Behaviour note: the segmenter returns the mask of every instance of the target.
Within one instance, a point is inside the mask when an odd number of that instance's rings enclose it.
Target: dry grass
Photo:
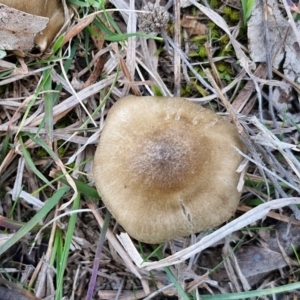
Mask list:
[[[169,9],[172,17],[167,27],[162,29],[156,38],[138,32],[137,21],[142,15],[140,2],[112,0],[103,7],[97,2],[77,2],[74,24],[69,29],[63,41],[58,42],[57,50],[51,58],[17,60],[12,54],[0,61],[0,223],[2,230],[0,244],[2,285],[11,282],[10,286],[17,290],[17,285],[33,291],[37,297],[44,299],[221,299],[298,299],[300,289],[297,250],[299,243],[300,200],[299,123],[299,108],[290,109],[292,101],[284,111],[272,102],[270,87],[291,85],[296,92],[300,91],[299,85],[282,74],[280,67],[269,73],[271,62],[256,65],[255,71],[248,54],[246,32],[241,21],[231,20],[225,12],[227,8],[235,5],[233,0],[227,5],[217,1],[217,10],[190,0],[192,6],[182,7],[179,0],[161,3]],[[207,106],[230,119],[237,127],[249,151],[239,172],[246,173],[241,205],[232,221],[216,230],[173,240],[157,247],[138,243],[127,236],[106,211],[94,187],[92,175],[92,160],[107,112],[114,102],[128,94],[143,95],[181,95]],[[205,24],[208,30],[205,48],[180,25],[184,13],[196,22]],[[205,56],[190,55],[204,50]],[[238,6],[232,10],[238,13],[242,9]]]

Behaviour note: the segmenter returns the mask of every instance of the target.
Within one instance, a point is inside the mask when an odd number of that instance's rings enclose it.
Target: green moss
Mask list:
[[[235,10],[234,9],[229,17],[232,22],[237,22],[239,21],[241,17],[240,18],[240,13],[237,11]]]
[[[174,32],[174,24],[171,22],[169,22],[166,30],[169,36],[173,36]]]
[[[203,67],[197,67],[197,66],[194,68],[197,73],[202,77],[206,77],[206,75],[202,68]],[[192,78],[194,75],[194,74],[190,72],[189,74]]]
[[[186,86],[182,86],[181,91],[181,96],[184,97],[190,97],[192,94],[192,87],[189,85],[184,85]]]
[[[220,62],[216,64],[217,70],[221,72],[226,72],[230,74],[233,74],[233,71],[230,64],[224,62]]]
[[[197,8],[194,6],[192,6],[192,14],[193,16],[197,16],[198,12],[199,12],[198,8]]]
[[[65,153],[67,148],[66,149],[66,145],[64,145],[64,141],[60,140],[57,142],[58,148],[57,150],[59,157],[63,157]]]
[[[211,8],[215,9],[218,8],[219,8],[222,3],[221,1],[215,0],[211,0],[210,3]]]
[[[223,9],[224,18],[229,24],[227,25],[234,25],[239,21],[241,17],[239,11],[235,10],[235,9],[228,6],[225,6]]]
[[[220,62],[216,64],[217,69],[219,72],[220,78],[229,82],[232,80],[231,77],[233,73],[233,71],[230,64],[224,62]]]
[[[203,44],[201,44],[198,49],[199,50],[191,52],[187,55],[191,58],[195,57],[206,58],[207,56],[206,50]]]
[[[193,81],[193,79],[190,84],[190,85],[183,86],[181,89],[181,96],[184,97],[190,97],[197,92],[198,93],[203,97],[207,95],[206,91],[203,88],[197,81]]]
[[[202,58],[207,56],[206,53],[206,48],[205,50],[204,44],[207,40],[207,36],[205,35],[201,35],[203,36],[197,36],[192,38],[190,41],[194,43],[193,44],[191,48],[194,49],[187,55],[190,57],[202,57]]]
[[[63,157],[63,156],[65,153],[65,148],[63,147],[58,149],[58,153],[59,157]]]
[[[207,92],[205,90],[202,86],[202,85],[199,84],[198,81],[191,81],[192,84],[194,89],[196,89],[199,94],[203,97],[207,96]]]
[[[210,34],[213,41],[214,40],[215,40],[219,39],[220,35],[220,30],[216,28],[217,29],[212,29]]]
[[[207,57],[207,53],[205,47],[203,46],[201,46],[198,51],[198,53],[199,57],[203,57],[201,58]]]
[[[192,42],[194,42],[198,44],[196,45],[200,45],[204,43],[207,39],[207,35],[199,35],[194,37],[193,37],[189,40]]]
[[[35,155],[39,158],[43,158],[48,156],[48,155],[47,151],[42,148],[40,149],[38,149],[35,154],[37,154]]]
[[[188,55],[188,57],[192,58],[200,56],[198,54],[198,52],[190,52]]]
[[[208,26],[208,28],[212,29],[216,28],[216,24],[213,22],[209,22],[207,26]]]
[[[223,12],[225,16],[230,17],[230,16],[232,13],[232,8],[228,6],[226,6],[223,8]]]
[[[221,45],[222,46],[226,46],[229,42],[230,40],[227,34],[226,34],[222,36],[221,37],[219,40],[219,41]]]
[[[220,52],[220,56],[224,56],[234,54],[234,51],[231,44],[227,44],[226,46],[222,48]]]

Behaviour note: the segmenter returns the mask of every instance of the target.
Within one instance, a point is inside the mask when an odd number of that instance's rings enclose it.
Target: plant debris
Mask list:
[[[111,0],[107,2],[69,0],[68,4],[75,8],[74,20],[68,31],[50,46],[47,57],[16,57],[11,53],[0,52],[0,250],[1,277],[33,293],[36,297],[55,300],[68,299],[204,299],[298,299],[300,294],[299,261],[300,179],[299,80],[299,37],[297,16],[293,16],[290,10],[297,11],[291,3],[279,3],[275,0],[257,1],[251,15],[251,9],[237,1],[205,1],[201,4],[195,0],[148,2],[146,7],[139,1]],[[237,188],[244,186],[239,206],[231,220],[218,227],[156,245],[150,245],[132,240],[113,218],[109,221],[105,207],[95,188],[92,175],[93,156],[108,113],[115,102],[128,95],[147,96],[182,96],[217,113],[234,124],[248,148],[248,154],[240,152],[244,159],[237,171],[245,176],[245,182],[239,181]],[[47,25],[43,18],[40,28],[30,27],[29,44],[16,45],[32,49],[35,35]],[[3,22],[9,11],[0,11]]]

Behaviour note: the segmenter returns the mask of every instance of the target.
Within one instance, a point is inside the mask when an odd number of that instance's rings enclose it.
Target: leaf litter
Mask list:
[[[64,50],[47,64],[28,64],[33,59],[26,59],[28,74],[16,72],[19,66],[12,58],[3,60],[1,75],[0,120],[1,159],[0,163],[1,215],[16,221],[28,222],[60,186],[64,182],[62,172],[70,173],[70,189],[56,208],[40,221],[40,225],[49,224],[50,236],[43,230],[38,237],[33,231],[1,256],[2,267],[21,283],[34,288],[37,298],[54,299],[59,287],[54,278],[59,266],[53,263],[55,239],[58,231],[65,238],[69,220],[70,207],[78,192],[82,198],[72,239],[62,286],[64,299],[82,299],[86,296],[100,231],[104,223],[105,211],[99,197],[91,204],[93,180],[91,176],[91,162],[99,134],[104,125],[107,112],[113,103],[129,93],[148,95],[155,95],[157,86],[163,95],[182,94],[185,87],[190,86],[190,92],[184,96],[203,105],[208,105],[237,124],[250,153],[245,158],[249,163],[248,169],[242,167],[240,172],[246,172],[246,182],[241,200],[249,209],[248,213],[238,209],[233,220],[212,232],[205,232],[165,243],[161,248],[162,256],[149,255],[155,250],[148,245],[140,245],[129,238],[115,222],[111,221],[102,250],[97,278],[94,287],[94,297],[102,299],[162,299],[173,298],[187,299],[188,292],[196,299],[206,295],[228,294],[274,288],[273,298],[277,287],[286,286],[290,281],[298,281],[298,265],[297,256],[300,214],[297,206],[300,202],[299,130],[298,69],[298,43],[285,12],[275,1],[257,2],[248,24],[249,46],[238,34],[241,24],[229,25],[221,8],[214,10],[195,1],[159,3],[171,13],[171,23],[177,26],[173,33],[168,27],[157,35],[163,37],[164,42],[143,36],[134,36],[110,42],[100,38],[109,35],[117,36],[117,26],[122,34],[138,32],[137,25],[144,12],[140,3],[133,1],[111,0],[110,5],[121,12],[107,12],[104,19],[102,10],[93,7],[89,13],[78,6],[78,26],[71,27],[66,35]],[[211,59],[189,58],[189,50],[197,46],[192,38],[195,32],[191,30],[184,16],[192,15],[192,8],[197,10],[197,30],[208,29],[207,41]],[[210,21],[222,29],[234,51],[220,56],[219,47],[212,35]],[[225,80],[218,69],[219,62],[232,64],[234,72],[230,81]],[[52,135],[44,123],[50,112],[45,109],[50,94],[51,98]],[[10,260],[16,265],[33,265],[35,270],[11,269]],[[45,71],[50,73],[51,86],[46,88],[44,82]],[[92,37],[90,45],[84,44],[83,36],[89,32]],[[6,227],[4,219],[0,219],[2,228],[18,228],[16,223]],[[286,292],[285,297],[298,296],[297,290]],[[2,246],[13,236],[9,235],[1,240]],[[74,44],[79,45],[72,57],[71,52]],[[211,68],[213,76],[201,70]],[[205,96],[198,87],[197,83],[202,83]],[[92,21],[93,30],[84,30]],[[72,59],[69,67],[62,62]],[[180,39],[180,31],[186,39]],[[27,245],[35,241],[31,249]],[[83,47],[89,47],[88,54]],[[85,185],[82,190],[79,181]]]
[[[22,12],[16,9],[7,6],[2,4],[0,7],[0,16],[1,20],[0,27],[1,37],[0,48],[3,50],[19,50],[27,52],[31,50],[34,46],[34,39],[35,35],[46,27],[50,19],[44,17],[36,16]]]

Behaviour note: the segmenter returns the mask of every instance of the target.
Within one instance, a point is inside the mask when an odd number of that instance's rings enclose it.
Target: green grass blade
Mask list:
[[[49,212],[61,199],[65,193],[69,190],[69,186],[63,186],[63,187],[56,191],[51,198],[48,199],[45,204],[29,222],[18,231],[7,241],[0,247],[0,255],[2,254],[17,242],[23,237],[40,222],[40,220],[44,218]]]
[[[190,300],[189,296],[186,293],[178,282],[176,278],[171,271],[169,267],[163,267],[164,270],[168,276],[170,280],[174,285],[177,290],[178,294],[181,298],[181,299],[186,300]],[[163,259],[163,255],[160,249],[161,248],[157,249],[156,253],[159,259]]]
[[[69,252],[75,227],[77,216],[77,214],[71,214],[70,219],[68,224],[68,228],[67,232],[63,249],[61,255],[57,257],[57,292],[55,296],[55,300],[61,300],[63,297],[63,280],[69,254]],[[72,209],[75,210],[79,208],[80,196],[79,192],[77,196],[74,200]]]
[[[292,290],[300,289],[300,282],[296,282],[298,283],[287,284],[287,285],[271,288],[260,290],[236,293],[232,294],[212,295],[201,295],[201,299],[206,300],[239,300],[246,299],[254,297],[258,297],[287,292],[294,291]]]
[[[52,69],[48,69],[43,72],[43,85],[45,93],[44,99],[45,105],[45,117],[44,117],[47,140],[47,143],[49,146],[52,145],[53,139],[53,106],[54,102],[53,101],[52,92],[50,92],[52,89],[51,70]]]
[[[21,137],[20,136],[19,140],[21,147],[22,153],[28,167],[33,171],[35,175],[48,185],[51,186],[51,184],[47,178],[37,169],[28,151],[26,148],[24,143]]]
[[[49,259],[49,264],[52,268],[53,267],[56,259],[57,258],[61,257],[63,246],[63,240],[62,233],[60,229],[61,228],[57,228],[55,232],[54,241],[52,250],[50,260]],[[57,274],[59,272],[57,268],[56,270]]]
[[[26,132],[22,134],[24,135],[22,136],[27,136],[33,141],[44,149],[50,156],[55,162],[58,158],[56,154],[42,139],[37,136],[34,136],[33,134]]]
[[[53,49],[53,53],[55,53],[63,46],[64,36],[65,35],[61,35],[55,42],[52,48]]]
[[[5,135],[5,137],[2,143],[2,147],[0,157],[0,166],[4,160],[9,148],[9,142],[11,135],[10,131],[7,131]]]
[[[246,25],[249,18],[250,18],[255,2],[255,0],[241,0],[243,13],[243,19],[244,25]]]
[[[79,193],[83,194],[91,198],[93,198],[99,200],[100,200],[100,197],[96,189],[81,181],[72,177],[72,178],[74,181]],[[68,184],[67,180],[64,177],[60,179],[62,182],[68,185]]]

